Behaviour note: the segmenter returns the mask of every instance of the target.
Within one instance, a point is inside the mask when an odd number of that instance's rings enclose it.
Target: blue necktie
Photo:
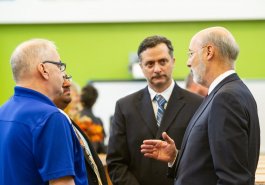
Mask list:
[[[155,101],[156,100],[158,104],[157,117],[157,125],[160,126],[163,116],[165,109],[164,107],[166,102],[167,102],[164,98],[164,97],[160,95],[156,95],[155,97]]]

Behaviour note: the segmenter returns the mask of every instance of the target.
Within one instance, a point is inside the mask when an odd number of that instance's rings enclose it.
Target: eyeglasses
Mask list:
[[[66,67],[66,64],[61,61],[57,62],[51,61],[46,61],[42,62],[43,64],[47,63],[51,63],[52,64],[57,65],[57,66],[60,70],[61,72],[65,71]]]
[[[63,77],[64,79],[70,81],[71,83],[72,79],[72,76],[70,75],[65,74]]]
[[[189,58],[191,58],[194,54],[195,53],[206,47],[208,47],[206,46],[208,45],[204,46],[199,49],[195,51],[194,51],[191,50],[187,52],[188,59]]]

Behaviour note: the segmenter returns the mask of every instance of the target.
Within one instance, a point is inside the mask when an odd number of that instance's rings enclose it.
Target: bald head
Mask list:
[[[239,48],[234,38],[230,32],[226,28],[220,27],[211,27],[206,29],[202,30],[195,34],[191,40],[189,47],[189,57],[187,61],[187,66],[191,69],[193,76],[193,80],[198,83],[208,88],[214,80],[219,76],[227,71],[235,69],[235,62],[239,53]]]
[[[12,55],[10,61],[15,82],[18,82],[25,79],[25,76],[30,74],[34,72],[34,70],[38,64],[44,61],[54,59],[50,57],[52,57],[59,58],[58,54],[56,50],[56,47],[53,42],[43,39],[33,39],[24,42],[17,46]]]
[[[54,43],[48,40],[44,39],[33,39],[24,42],[17,46],[11,57],[10,63],[12,68],[13,76],[17,86],[19,86],[35,90],[47,96],[52,100],[57,96],[62,94],[62,85],[64,80],[63,77],[66,64],[62,63]]]
[[[191,39],[193,40],[197,40],[201,47],[203,47],[208,44],[212,44],[216,47],[218,48],[220,56],[224,58],[226,58],[231,62],[233,63],[236,60],[239,53],[239,49],[238,45],[235,40],[233,36],[226,28],[222,27],[210,27],[199,32]]]

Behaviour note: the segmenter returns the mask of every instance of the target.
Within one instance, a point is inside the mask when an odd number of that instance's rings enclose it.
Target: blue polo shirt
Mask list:
[[[0,185],[49,185],[48,181],[54,179],[66,176],[73,176],[76,185],[88,185],[87,181],[85,164],[83,156],[83,152],[79,142],[75,135],[73,129],[68,120],[57,108],[49,98],[40,93],[30,89],[19,87],[15,87],[15,93],[0,109]]]

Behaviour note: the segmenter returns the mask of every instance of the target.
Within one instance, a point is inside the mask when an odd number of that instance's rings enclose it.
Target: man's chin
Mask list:
[[[63,100],[65,103],[69,104],[72,100],[70,96],[66,96],[68,97],[64,97]]]
[[[165,85],[165,81],[153,81],[152,83],[152,87],[153,86],[157,88],[160,88],[164,86]]]

